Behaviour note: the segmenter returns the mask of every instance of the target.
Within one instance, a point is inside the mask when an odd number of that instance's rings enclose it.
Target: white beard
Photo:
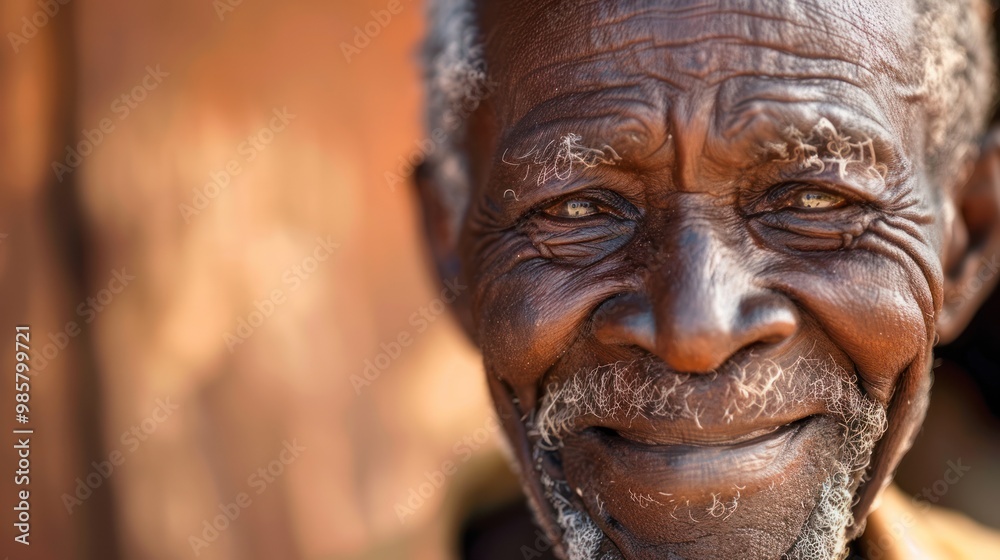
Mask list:
[[[839,457],[832,472],[818,491],[818,501],[790,550],[782,556],[789,560],[838,560],[846,557],[848,550],[847,530],[854,522],[852,503],[876,444],[885,432],[887,416],[886,411],[880,404],[862,394],[852,379],[842,384],[818,386],[831,414],[838,419],[845,430],[845,440]],[[540,468],[540,462],[536,462],[536,468],[546,498],[555,513],[555,520],[562,530],[561,540],[567,560],[615,560],[621,558],[617,552],[598,555],[606,537],[588,513],[576,507],[570,497],[570,489],[566,480],[556,480]],[[541,422],[549,421],[548,430],[543,426],[541,432],[533,417],[529,422],[529,432],[547,437],[537,437],[533,451],[536,459],[560,445],[559,438],[553,435],[571,422],[566,408],[553,406],[553,400],[559,400],[559,390],[547,395],[543,402]],[[595,402],[614,402],[623,399],[634,402],[644,395],[618,395],[614,398],[590,393]],[[579,398],[579,385],[574,385],[569,408],[587,406]],[[553,423],[546,415],[559,413],[559,422]],[[585,409],[588,414],[597,413],[592,406]],[[543,511],[538,504],[533,504],[535,511]],[[789,375],[796,375],[795,368],[790,368]]]

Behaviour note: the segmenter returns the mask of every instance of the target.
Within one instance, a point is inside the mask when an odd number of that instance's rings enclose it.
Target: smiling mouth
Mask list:
[[[788,422],[777,423],[736,434],[731,430],[660,433],[651,438],[649,430],[630,430],[596,426],[588,428],[566,439],[564,453],[586,460],[598,460],[594,468],[609,485],[619,481],[631,480],[646,487],[665,489],[690,496],[707,495],[731,489],[735,480],[749,493],[761,488],[772,487],[805,461],[810,448],[829,432],[831,420],[823,416],[811,415]]]
[[[692,432],[683,436],[669,436],[657,438],[649,438],[645,432],[636,432],[600,426],[596,426],[588,429],[611,443],[618,439],[627,444],[663,449],[675,453],[707,451],[733,451],[743,448],[749,449],[761,446],[770,446],[789,437],[813,416],[782,424],[778,424],[735,435]]]
[[[648,427],[644,429],[635,427],[619,428],[596,426],[588,429],[602,434],[608,438],[620,438],[634,444],[652,447],[731,448],[758,443],[762,443],[772,439],[799,426],[809,418],[808,417],[786,422],[774,422],[767,426],[751,428],[743,433],[734,434],[731,429],[715,430],[651,431]]]

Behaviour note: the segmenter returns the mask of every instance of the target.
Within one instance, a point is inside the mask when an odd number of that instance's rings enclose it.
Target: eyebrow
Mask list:
[[[810,129],[799,128],[791,125],[783,131],[782,139],[769,145],[775,155],[786,161],[796,161],[806,166],[818,165],[822,173],[827,163],[839,166],[841,177],[847,164],[856,163],[864,166],[870,171],[876,171],[885,179],[887,172],[886,164],[879,161],[885,159],[885,142],[880,135],[857,131],[847,126],[838,127],[825,117],[821,117]]]
[[[508,133],[500,140],[509,157],[521,156],[535,149],[542,150],[549,141],[557,142],[566,134],[575,133],[581,136],[584,143],[592,145],[614,144],[615,139],[636,135],[644,139],[658,137],[664,134],[668,111],[664,104],[668,102],[665,95],[658,91],[651,92],[632,77],[626,79],[618,77],[608,82],[578,84],[574,87],[561,86],[557,93],[531,108],[509,125]]]
[[[543,188],[571,181],[583,171],[620,169],[624,172],[632,172],[645,168],[648,164],[647,157],[661,152],[660,148],[673,139],[666,117],[651,123],[648,115],[610,109],[600,114],[576,118],[556,118],[540,124],[519,123],[501,142],[502,149],[498,150],[495,167],[503,178],[536,188]]]
[[[869,173],[876,172],[884,179],[901,164],[909,161],[902,146],[879,116],[873,115],[870,107],[867,111],[858,108],[824,103],[823,110],[817,110],[818,100],[789,101],[756,97],[740,101],[734,105],[732,111],[720,112],[717,116],[717,136],[726,140],[723,144],[737,146],[741,138],[756,137],[763,149],[757,152],[758,163],[773,162],[798,162],[807,168],[814,167],[823,172],[827,164],[839,166],[838,172],[843,176],[847,164],[863,165],[862,169]]]
[[[524,182],[534,175],[536,186],[541,187],[555,181],[568,181],[577,170],[588,169],[602,165],[616,165],[623,159],[612,146],[606,143],[587,144],[579,133],[567,132],[543,144],[539,142],[523,153],[512,152],[506,148],[500,158],[502,164],[516,167],[524,167]]]
[[[609,143],[593,138],[609,138],[630,128],[618,125],[611,119],[589,118],[563,118],[550,120],[540,123],[522,120],[501,140],[493,164],[490,195],[510,208],[529,208],[547,199],[587,189],[593,186],[597,169],[614,171],[622,164],[628,165],[624,157]],[[561,159],[557,164],[552,161],[556,153]]]

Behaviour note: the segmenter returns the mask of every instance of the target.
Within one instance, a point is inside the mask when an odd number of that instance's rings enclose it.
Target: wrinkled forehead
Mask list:
[[[910,1],[893,0],[809,1],[750,0],[684,1],[548,2],[514,0],[486,5],[481,17],[487,42],[486,53],[491,75],[499,82],[494,103],[502,131],[518,125],[583,117],[593,119],[630,107],[647,117],[680,112],[692,113],[709,104],[717,115],[759,99],[785,103],[834,104],[831,108],[860,115],[903,137],[913,122],[913,106],[905,101],[918,91],[922,77],[914,32],[915,11]]]

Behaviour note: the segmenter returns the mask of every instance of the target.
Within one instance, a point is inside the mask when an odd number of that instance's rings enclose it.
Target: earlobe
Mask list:
[[[937,322],[937,330],[941,343],[951,342],[963,331],[978,309],[996,286],[1000,275],[1000,128],[993,128],[985,139],[968,181],[954,189],[950,195],[951,212],[946,212],[946,229],[944,257],[944,303]]]

